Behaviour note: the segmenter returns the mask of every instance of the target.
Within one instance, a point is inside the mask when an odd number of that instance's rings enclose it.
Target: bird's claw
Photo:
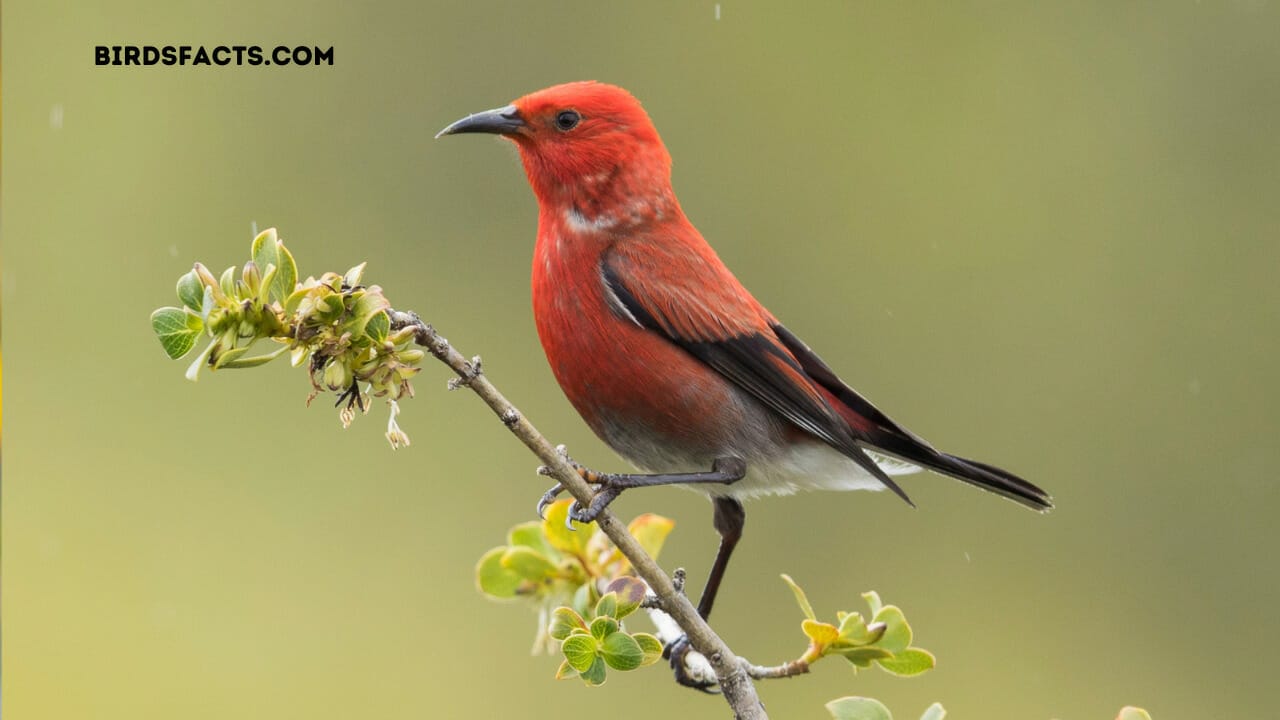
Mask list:
[[[537,504],[536,509],[537,514],[540,519],[545,519],[545,511],[547,507],[551,505],[564,490],[563,484],[557,483],[542,495]]]
[[[540,519],[545,519],[545,510],[565,489],[561,483],[557,483],[539,499],[536,509],[537,514]],[[581,466],[569,457],[566,445],[560,444],[555,447],[555,452],[581,474]],[[550,465],[539,465],[536,470],[537,474],[548,477],[553,476],[554,471]]]
[[[610,476],[592,471],[574,460],[569,456],[565,445],[559,445],[554,449],[582,478],[597,488],[595,496],[585,508],[576,500],[570,505],[565,524],[570,530],[574,530],[573,523],[577,522],[585,524],[595,522],[600,514],[621,492],[623,488],[611,486]],[[562,483],[558,483],[542,495],[537,505],[537,513],[540,518],[544,518],[545,511],[565,489]],[[545,464],[536,468],[539,475],[550,476],[554,474],[553,469]]]
[[[687,635],[682,635],[664,646],[662,657],[670,662],[674,674],[674,678],[678,684],[695,689],[708,694],[717,694],[715,689],[719,683],[701,678],[695,677],[690,673],[685,661],[687,657],[693,650]]]
[[[596,485],[596,492],[588,506],[584,509],[576,499],[570,506],[565,524],[570,526],[573,521],[585,524],[595,522],[608,505],[621,494],[622,489],[611,485],[607,481]]]

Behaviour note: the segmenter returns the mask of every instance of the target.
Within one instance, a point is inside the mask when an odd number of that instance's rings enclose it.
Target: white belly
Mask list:
[[[713,495],[733,497],[741,501],[768,495],[788,495],[801,491],[824,490],[842,491],[855,490],[883,490],[885,486],[854,461],[829,446],[815,442],[791,446],[787,451],[766,461],[749,462],[745,478],[730,485],[713,484],[687,486]],[[920,472],[921,468],[870,452],[882,470],[890,477]]]

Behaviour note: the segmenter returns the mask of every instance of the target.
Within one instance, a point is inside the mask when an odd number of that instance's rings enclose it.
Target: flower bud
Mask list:
[[[252,296],[257,296],[261,283],[261,274],[256,264],[252,260],[245,263],[242,270],[242,278],[247,290],[247,295]]]
[[[347,388],[350,385],[352,378],[351,372],[345,363],[334,360],[325,368],[324,375],[324,383],[330,390],[338,390]]]
[[[220,303],[224,301],[225,297],[218,281],[203,263],[196,262],[192,268],[203,286],[211,290],[214,300]]]
[[[414,348],[412,349],[407,349],[399,352],[398,355],[399,360],[403,363],[411,365],[418,363],[425,357],[425,352],[419,349]]]

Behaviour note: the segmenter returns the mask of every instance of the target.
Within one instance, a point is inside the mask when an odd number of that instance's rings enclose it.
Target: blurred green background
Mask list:
[[[447,122],[559,81],[592,78],[623,84],[644,101],[675,158],[674,182],[686,211],[752,291],[868,397],[942,448],[1006,465],[1054,492],[1059,510],[1043,518],[935,475],[906,479],[916,512],[887,494],[809,495],[755,502],[713,623],[734,648],[757,662],[780,662],[801,652],[800,615],[778,573],[791,573],[823,613],[856,608],[867,588],[904,607],[939,668],[915,681],[823,663],[808,678],[760,686],[774,718],[823,718],[822,702],[844,694],[874,695],[908,719],[940,699],[956,718],[1109,719],[1126,702],[1146,706],[1158,720],[1269,716],[1279,638],[1275,527],[1280,333],[1280,15],[1274,2],[813,4],[715,3],[380,3],[323,8],[305,2],[114,3],[14,0],[3,5],[4,604],[4,711],[15,718],[322,718],[726,716],[724,703],[676,687],[661,668],[616,675],[599,691],[552,679],[556,661],[527,655],[535,618],[526,607],[487,602],[473,589],[473,563],[531,511],[546,482],[532,473],[536,462],[473,397],[444,391],[444,368],[428,365],[400,421],[415,443],[394,454],[385,444],[383,406],[344,432],[327,406],[304,407],[307,380],[285,365],[186,380],[150,334],[149,311],[174,302],[173,283],[197,259],[217,270],[247,258],[251,225],[278,227],[307,275],[369,261],[368,274],[400,307],[418,309],[465,352],[482,354],[491,378],[553,439],[600,469],[623,466],[578,420],[547,371],[530,319],[528,273],[537,212],[511,147],[490,138],[430,139]],[[95,67],[95,44],[332,44],[334,67]],[[665,489],[628,494],[616,506],[626,518],[651,509],[678,521],[662,560],[702,583],[715,546],[708,502],[694,493]]]

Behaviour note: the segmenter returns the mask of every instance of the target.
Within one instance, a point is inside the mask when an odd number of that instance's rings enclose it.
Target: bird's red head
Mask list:
[[[570,205],[582,208],[600,201],[605,196],[626,193],[635,199],[635,191],[648,187],[650,192],[669,194],[670,157],[646,112],[631,94],[619,87],[590,80],[553,86],[521,97],[508,106],[471,115],[446,127],[437,135],[477,132],[499,134],[516,142],[531,185],[542,205]]]

